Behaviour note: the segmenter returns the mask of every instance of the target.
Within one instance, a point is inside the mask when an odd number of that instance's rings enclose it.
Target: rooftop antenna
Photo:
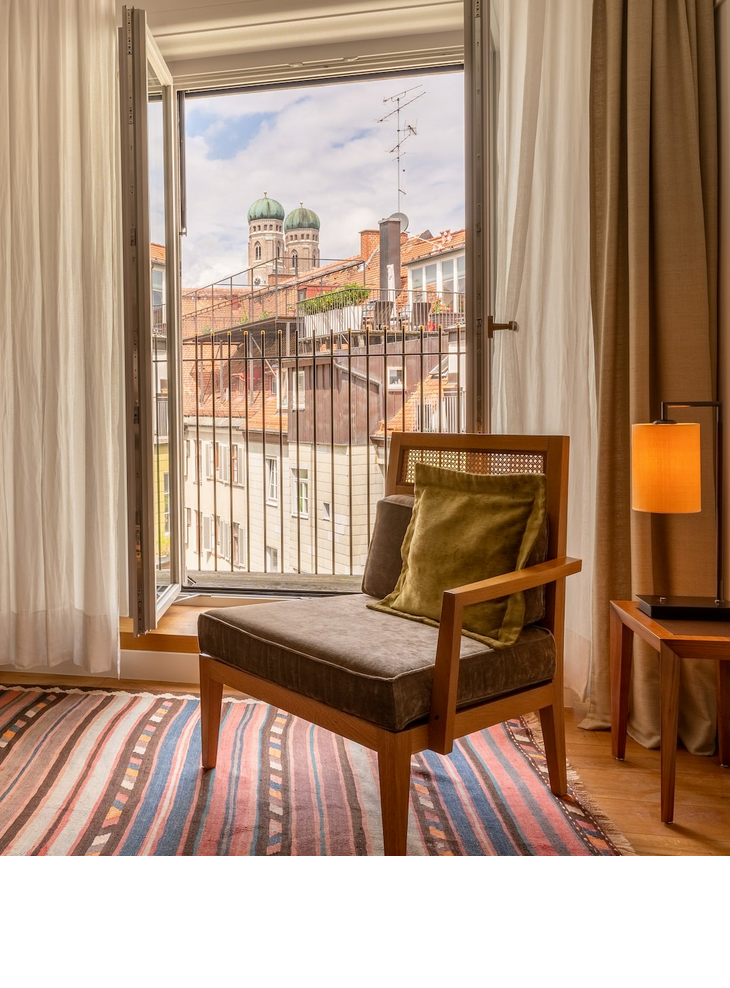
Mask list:
[[[401,175],[406,171],[401,166],[401,161],[406,152],[402,149],[405,143],[410,137],[417,135],[417,125],[406,122],[401,127],[401,111],[425,95],[424,91],[418,92],[416,96],[411,94],[423,89],[422,84],[383,99],[383,103],[395,103],[395,108],[376,121],[381,124],[396,115],[397,133],[397,142],[387,153],[395,154],[397,166],[397,198],[398,212],[401,212],[401,197],[406,194],[402,186]]]

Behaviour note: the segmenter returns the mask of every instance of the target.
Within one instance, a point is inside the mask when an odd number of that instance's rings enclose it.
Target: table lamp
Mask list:
[[[717,590],[715,597],[637,595],[639,609],[649,616],[660,619],[730,620],[730,603],[723,599],[722,560],[722,439],[721,402],[709,401],[661,402],[660,419],[652,424],[632,424],[632,509],[640,511],[658,513],[696,513],[701,511],[701,479],[700,424],[676,422],[667,417],[667,409],[683,407],[711,407],[715,409],[716,472],[715,489],[715,503]]]

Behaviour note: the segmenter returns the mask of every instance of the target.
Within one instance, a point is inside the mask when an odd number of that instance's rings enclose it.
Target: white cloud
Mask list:
[[[423,96],[401,112],[401,124],[414,123],[418,132],[404,143],[401,210],[410,217],[410,232],[461,228],[464,222],[463,76],[458,73],[415,78],[394,79],[215,97],[188,101],[187,182],[188,236],[183,242],[183,279],[185,287],[203,285],[238,272],[247,266],[247,208],[266,191],[289,211],[302,201],[321,217],[320,244],[323,258],[341,258],[359,251],[359,230],[377,227],[378,221],[398,209],[396,160],[388,151],[397,143],[396,117],[376,123],[397,105],[388,98],[421,83]]]

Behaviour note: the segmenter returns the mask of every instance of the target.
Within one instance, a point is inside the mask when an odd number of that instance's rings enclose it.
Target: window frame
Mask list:
[[[278,507],[280,502],[279,477],[279,457],[267,455],[265,458],[265,481],[266,485],[265,496],[267,505],[273,507]]]

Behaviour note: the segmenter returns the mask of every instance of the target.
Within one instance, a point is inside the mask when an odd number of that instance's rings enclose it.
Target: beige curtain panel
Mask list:
[[[712,400],[716,397],[717,171],[716,98],[713,0],[594,0],[591,63],[591,284],[596,366],[598,437],[597,493],[593,599],[594,642],[589,711],[584,727],[608,727],[610,712],[608,632],[610,599],[629,599],[639,593],[714,594],[714,531],[712,465],[712,417],[701,419],[707,441],[702,514],[659,516],[630,510],[630,424],[657,419],[660,401]],[[690,751],[707,755],[714,751],[716,725],[713,665],[685,659],[682,671],[679,736]],[[658,668],[655,654],[636,647],[629,733],[648,748],[659,744]]]

